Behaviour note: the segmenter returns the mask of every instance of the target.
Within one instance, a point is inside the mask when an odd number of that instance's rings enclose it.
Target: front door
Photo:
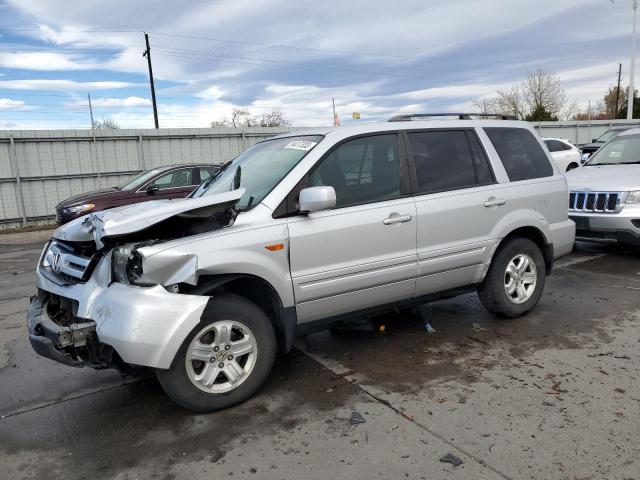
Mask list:
[[[413,198],[407,195],[408,189],[405,180],[403,159],[400,154],[397,133],[386,133],[351,139],[338,145],[319,162],[303,181],[305,186],[329,185],[335,189],[337,202],[335,209],[290,217],[289,224],[291,272],[299,322],[306,322],[339,315],[411,298],[414,292],[417,269],[416,248],[416,210]]]

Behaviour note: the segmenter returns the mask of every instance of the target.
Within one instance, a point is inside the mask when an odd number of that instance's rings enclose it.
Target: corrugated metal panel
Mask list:
[[[254,128],[240,129],[222,127],[213,129],[173,129],[96,131],[95,143],[91,130],[67,130],[45,131],[32,130],[12,131],[0,131],[0,228],[19,225],[22,215],[19,203],[17,186],[11,160],[9,139],[12,135],[15,140],[16,159],[22,180],[22,189],[27,219],[41,221],[42,216],[53,216],[55,205],[68,197],[100,188],[109,187],[123,182],[141,170],[169,164],[198,163],[220,164],[236,156],[244,150],[259,141],[281,133],[290,132],[292,128]]]
[[[592,139],[596,138],[612,127],[619,126],[627,126],[640,127],[640,120],[595,120],[591,121],[538,122],[533,125],[539,132],[542,137],[564,138],[569,140],[575,144],[583,144],[592,142]]]

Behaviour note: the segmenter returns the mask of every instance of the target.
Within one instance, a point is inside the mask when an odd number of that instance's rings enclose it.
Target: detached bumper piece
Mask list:
[[[97,339],[95,322],[84,320],[72,315],[73,301],[59,297],[55,298],[45,292],[40,291],[37,296],[32,297],[27,319],[30,343],[35,351],[42,356],[66,365],[77,367],[87,366],[98,369],[113,367],[118,368],[114,361],[114,351],[110,346],[100,343]]]

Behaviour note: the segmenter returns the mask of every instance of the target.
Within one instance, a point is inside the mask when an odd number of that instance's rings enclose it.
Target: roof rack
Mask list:
[[[394,116],[388,120],[389,122],[410,121],[434,117],[458,117],[459,120],[486,119],[511,120],[517,120],[517,117],[512,115],[508,115],[489,113],[431,113],[427,114],[407,114]]]

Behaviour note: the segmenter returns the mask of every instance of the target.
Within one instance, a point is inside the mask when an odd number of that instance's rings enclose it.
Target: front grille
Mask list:
[[[69,245],[58,241],[53,240],[49,245],[46,253],[43,258],[41,267],[49,274],[67,282],[76,283],[84,281],[88,278],[95,263],[93,259],[95,255],[91,256],[80,252]]]
[[[569,211],[578,212],[609,213],[615,213],[619,204],[620,196],[620,192],[577,192],[570,192],[569,199]]]

